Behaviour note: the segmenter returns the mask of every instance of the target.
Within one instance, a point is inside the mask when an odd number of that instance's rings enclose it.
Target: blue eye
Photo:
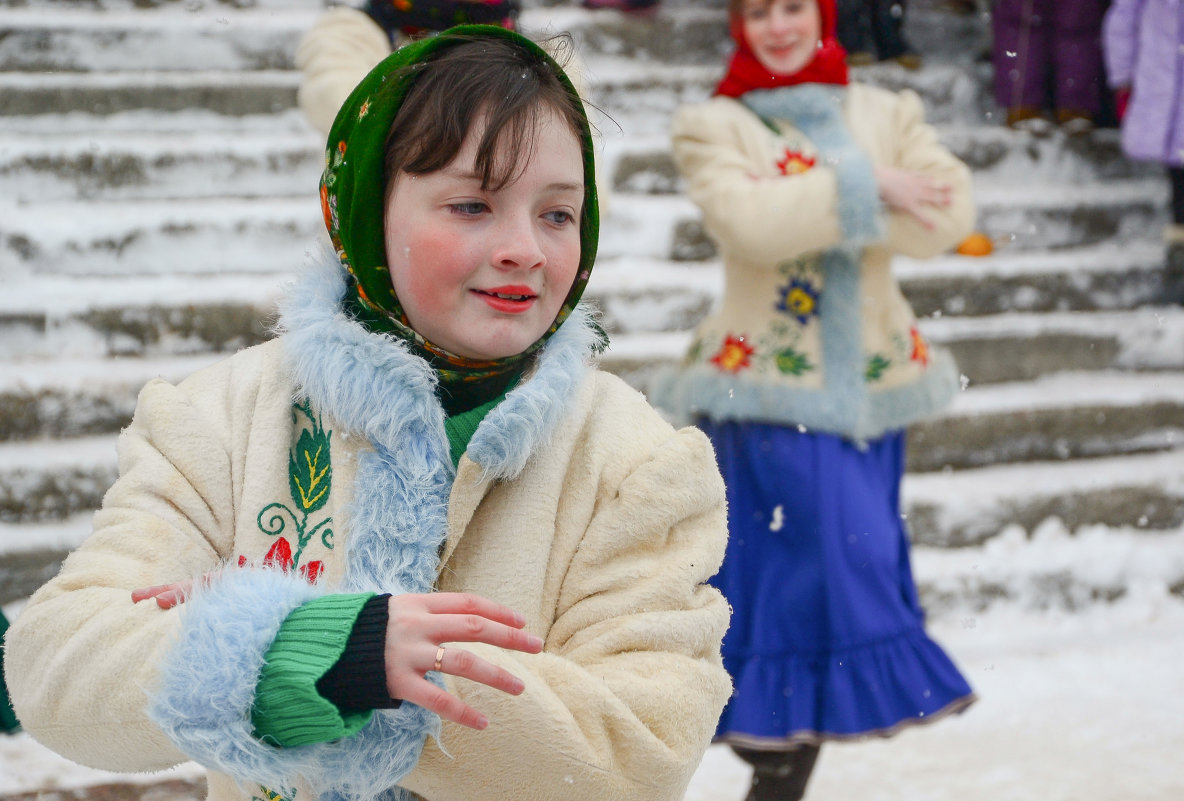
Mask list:
[[[480,215],[488,209],[485,203],[475,201],[469,202],[450,204],[450,208],[455,212],[464,215],[469,215],[473,216]]]
[[[575,218],[572,214],[566,211],[553,211],[542,215],[551,222],[557,225],[565,225],[569,223],[574,222]]]

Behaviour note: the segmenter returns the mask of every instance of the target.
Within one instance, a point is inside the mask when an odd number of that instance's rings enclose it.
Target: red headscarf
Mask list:
[[[799,71],[786,75],[771,72],[760,63],[746,40],[742,15],[738,12],[730,17],[730,32],[737,45],[730,62],[727,73],[716,88],[716,94],[737,98],[752,89],[765,89],[789,86],[806,83],[848,84],[848,76],[845,52],[835,36],[837,21],[835,0],[816,0],[821,18],[821,43],[813,59]]]

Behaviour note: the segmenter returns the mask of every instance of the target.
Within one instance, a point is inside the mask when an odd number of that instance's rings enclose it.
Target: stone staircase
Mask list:
[[[131,413],[139,386],[156,375],[175,380],[232,351],[265,339],[279,287],[323,236],[315,192],[323,145],[295,108],[294,44],[324,6],[319,0],[0,0],[0,501],[0,604],[22,598],[54,572],[64,552],[78,543],[115,472],[114,438]],[[884,64],[855,71],[858,79],[920,93],[945,142],[975,169],[980,227],[996,241],[996,253],[981,259],[953,256],[896,266],[928,336],[955,351],[966,389],[948,413],[913,427],[905,500],[912,533],[923,549],[981,545],[1009,525],[1031,531],[1054,514],[1071,530],[1094,523],[1135,529],[1152,544],[1160,532],[1184,526],[1184,310],[1157,304],[1167,192],[1161,174],[1127,162],[1112,130],[1074,141],[1057,134],[1041,140],[993,124],[987,66],[974,58],[987,37],[983,19],[954,16],[915,0],[908,24],[928,64],[917,73]],[[675,106],[707,97],[728,49],[721,0],[667,0],[652,21],[529,2],[521,23],[528,34],[569,29],[579,42],[604,138],[604,173],[613,183],[591,297],[603,310],[614,342],[604,364],[642,389],[655,367],[678,357],[721,289],[720,265],[672,166],[665,127]],[[939,594],[921,575],[922,593],[946,603],[950,577]],[[1184,594],[1183,573],[1167,577],[1174,592]]]

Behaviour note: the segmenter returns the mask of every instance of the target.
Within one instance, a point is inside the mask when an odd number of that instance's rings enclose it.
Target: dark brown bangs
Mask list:
[[[476,153],[474,168],[485,189],[499,190],[520,175],[533,151],[539,122],[544,108],[556,110],[582,145],[580,102],[569,93],[545,61],[505,40],[462,40],[425,64],[416,65],[418,76],[403,101],[387,136],[384,177],[388,191],[398,173],[424,174],[442,169],[454,160],[473,124],[484,118],[485,128]]]

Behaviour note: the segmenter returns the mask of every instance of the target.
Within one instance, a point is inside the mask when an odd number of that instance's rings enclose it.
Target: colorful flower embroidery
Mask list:
[[[913,361],[919,362],[924,366],[928,366],[929,362],[929,347],[916,326],[910,327],[910,336],[912,347],[910,359]]]
[[[780,296],[775,306],[776,309],[793,317],[802,325],[806,325],[810,318],[818,315],[819,290],[808,282],[794,277],[786,286],[779,288]]]
[[[884,373],[891,364],[891,360],[882,354],[876,353],[871,356],[868,360],[865,372],[865,379],[870,382],[878,381],[883,377]]]
[[[310,518],[326,505],[331,490],[332,468],[330,457],[330,433],[324,430],[318,417],[313,414],[309,401],[294,404],[294,424],[301,413],[311,424],[303,428],[295,446],[289,454],[289,490],[293,508],[282,502],[269,503],[257,515],[257,526],[265,535],[278,537],[264,558],[264,564],[286,571],[297,568],[309,581],[316,581],[323,568],[323,562],[318,559],[299,566],[300,557],[308,543],[318,534],[325,549],[333,549],[332,517],[326,517],[313,525]],[[296,547],[294,551],[287,537],[281,536],[288,524],[289,517],[294,528]],[[246,564],[246,557],[239,557],[239,565]]]
[[[755,353],[755,349],[747,344],[743,336],[737,337],[727,335],[721,349],[709,360],[724,371],[737,372],[751,366],[750,357]]]
[[[816,157],[803,154],[801,151],[797,151],[786,148],[785,152],[782,158],[776,162],[777,167],[783,175],[796,175],[804,173],[808,171],[814,167],[816,163]]]
[[[368,113],[370,109],[370,101],[368,97],[362,104],[359,110],[357,117],[359,121],[363,119]]]
[[[807,355],[792,348],[786,348],[777,353],[775,361],[777,367],[783,374],[801,375],[814,369],[814,365],[810,362]]]

